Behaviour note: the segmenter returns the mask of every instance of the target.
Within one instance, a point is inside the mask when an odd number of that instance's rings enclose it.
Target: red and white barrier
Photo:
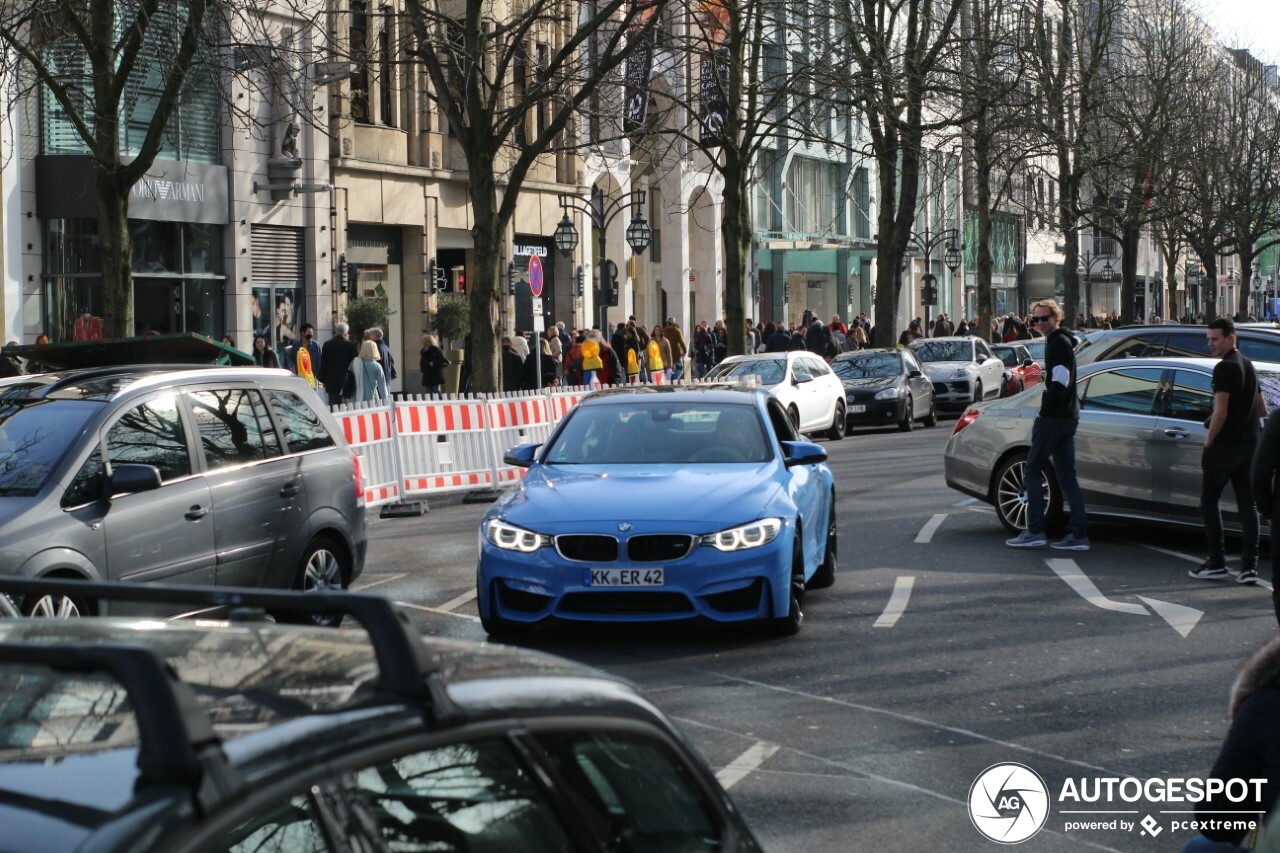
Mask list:
[[[396,430],[392,428],[392,406],[387,400],[370,402],[345,404],[332,408],[332,413],[342,429],[346,439],[360,457],[366,506],[370,507],[397,502],[402,498],[397,468]]]
[[[399,430],[406,496],[417,497],[441,493],[495,488],[493,451],[487,429],[486,400],[470,397],[429,397],[411,395],[397,402],[397,422]]]

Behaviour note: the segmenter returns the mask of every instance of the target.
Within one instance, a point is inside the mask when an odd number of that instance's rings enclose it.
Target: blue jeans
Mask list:
[[[1024,480],[1029,506],[1028,531],[1037,534],[1045,533],[1044,465],[1051,459],[1056,480],[1069,507],[1071,531],[1077,538],[1088,538],[1084,502],[1076,475],[1074,437],[1079,423],[1073,420],[1037,417],[1033,426],[1031,447],[1024,470]]]

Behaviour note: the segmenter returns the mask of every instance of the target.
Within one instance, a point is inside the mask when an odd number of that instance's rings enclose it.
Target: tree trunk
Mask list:
[[[99,255],[103,296],[103,333],[106,338],[128,337],[135,335],[132,290],[132,264],[133,246],[128,224],[128,190],[119,190],[116,174],[97,166],[96,183],[99,238]]]
[[[1081,296],[1079,270],[1080,261],[1079,250],[1080,230],[1078,218],[1075,214],[1076,206],[1075,202],[1078,191],[1076,182],[1069,179],[1059,179],[1059,213],[1060,225],[1064,238],[1063,276],[1064,280],[1064,311],[1068,320],[1067,327],[1074,328],[1078,323],[1078,316],[1081,310]],[[1058,160],[1060,169],[1070,162],[1069,155],[1060,151]],[[1089,309],[1086,299],[1085,312],[1085,324],[1089,318]]]
[[[977,336],[993,341],[992,326],[994,309],[992,297],[993,260],[990,248],[992,227],[991,202],[991,141],[984,112],[975,120],[973,138],[975,198],[978,229],[978,240],[975,271],[978,300],[977,324],[979,331]]]
[[[1217,258],[1214,247],[1210,245],[1204,248],[1196,250],[1204,271],[1202,278],[1202,297],[1203,303],[1201,307],[1204,313],[1204,320],[1206,324],[1217,318]]]
[[[722,220],[723,272],[725,322],[728,335],[728,355],[740,355],[746,353],[746,342],[744,285],[746,277],[746,265],[752,234],[750,211],[749,178],[747,166],[737,155],[726,150]]]
[[[898,242],[896,238],[895,203],[897,188],[897,147],[893,146],[886,157],[878,153],[880,202],[877,215],[878,235],[876,281],[874,299],[874,322],[872,333],[874,347],[891,348],[896,345],[899,333],[896,312],[902,262],[902,254],[894,251]]]
[[[475,223],[472,228],[474,267],[467,289],[471,320],[471,390],[475,393],[494,393],[502,390],[500,348],[502,291],[500,286],[502,242],[505,226],[498,213],[497,187],[492,180],[494,173],[492,156],[488,158],[488,168],[476,166],[477,161],[483,162],[488,153],[472,152],[474,158],[468,158],[472,178],[469,185]]]
[[[1237,309],[1237,316],[1239,321],[1245,321],[1253,318],[1253,295],[1252,266],[1254,258],[1252,242],[1239,244],[1237,255],[1239,262],[1241,285],[1238,290]]]
[[[1135,323],[1135,299],[1136,289],[1137,251],[1141,236],[1141,226],[1135,221],[1131,219],[1123,223],[1121,230],[1121,289],[1119,315],[1121,326]]]

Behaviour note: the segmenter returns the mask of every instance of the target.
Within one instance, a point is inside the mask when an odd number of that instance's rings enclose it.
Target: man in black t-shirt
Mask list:
[[[1253,365],[1237,349],[1234,323],[1229,318],[1217,318],[1207,328],[1207,340],[1211,353],[1221,360],[1214,368],[1212,383],[1214,402],[1202,455],[1202,482],[1201,505],[1208,545],[1208,557],[1200,567],[1188,573],[1195,579],[1222,580],[1229,578],[1225,563],[1223,530],[1219,502],[1226,485],[1230,483],[1235,494],[1243,533],[1241,569],[1236,581],[1245,584],[1256,584],[1259,544],[1259,522],[1252,491],[1250,467],[1258,439],[1260,418],[1266,416],[1266,404],[1260,392]]]

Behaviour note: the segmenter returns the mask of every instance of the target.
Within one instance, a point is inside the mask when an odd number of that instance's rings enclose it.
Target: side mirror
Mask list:
[[[542,445],[536,443],[519,445],[509,449],[505,453],[503,458],[504,464],[524,468],[530,467],[535,460],[537,452]]]
[[[922,378],[924,374],[920,370],[914,369],[910,369],[907,375],[909,379]]]
[[[1022,366],[1029,368],[1035,364],[1034,359],[1028,358],[1022,362]]]
[[[980,365],[984,363],[987,359],[986,355],[978,354],[975,358],[975,363]]]
[[[797,373],[793,375],[792,384],[797,385],[813,381],[813,377],[807,373]]]
[[[114,466],[107,483],[107,494],[111,496],[130,494],[158,489],[161,485],[161,478],[157,467],[151,465],[127,463],[123,463]]]
[[[800,465],[816,464],[827,461],[828,455],[823,447],[814,443],[806,441],[782,441],[785,464],[788,468]]]

